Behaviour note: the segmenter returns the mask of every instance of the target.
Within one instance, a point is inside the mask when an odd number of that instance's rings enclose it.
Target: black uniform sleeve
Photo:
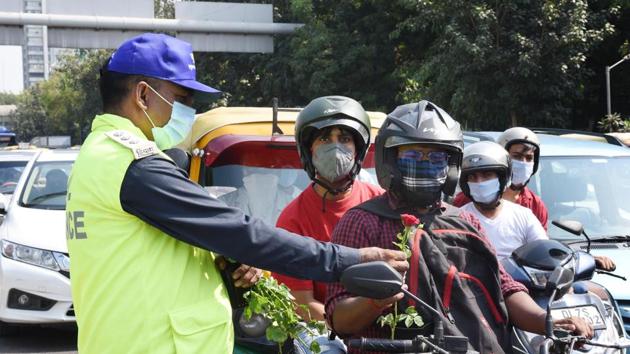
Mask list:
[[[131,163],[122,182],[120,197],[122,209],[177,239],[200,248],[215,252],[249,265],[296,277],[321,281],[337,281],[345,267],[358,263],[360,258],[358,250],[338,245],[316,241],[309,237],[300,236],[268,225],[256,218],[246,215],[237,208],[228,207],[225,203],[210,196],[205,189],[187,178],[187,174],[172,162],[155,155]]]

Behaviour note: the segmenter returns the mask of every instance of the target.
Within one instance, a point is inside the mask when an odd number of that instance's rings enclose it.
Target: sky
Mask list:
[[[23,90],[23,80],[22,61],[21,46],[0,46],[0,92],[7,92],[18,93]]]

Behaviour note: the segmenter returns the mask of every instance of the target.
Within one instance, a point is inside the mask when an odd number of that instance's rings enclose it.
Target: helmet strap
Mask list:
[[[316,177],[312,179],[314,183],[322,187],[326,190],[322,198],[322,211],[325,212],[325,203],[327,195],[330,194],[334,196],[338,195],[347,191],[351,188],[354,182],[354,178],[347,176],[345,181],[340,187],[334,187],[326,181],[321,180]]]

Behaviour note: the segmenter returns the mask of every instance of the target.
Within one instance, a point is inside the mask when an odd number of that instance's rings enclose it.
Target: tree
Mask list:
[[[7,105],[14,104],[18,101],[18,96],[19,95],[6,92],[0,92],[0,105]]]
[[[41,135],[45,135],[48,123],[44,108],[41,99],[41,88],[39,85],[35,85],[21,93],[18,97],[16,104],[17,107],[15,119],[16,124],[15,129],[16,134],[19,141],[28,141],[35,136]]]
[[[419,96],[431,97],[469,127],[503,129],[510,125],[547,126],[564,126],[570,123],[573,104],[583,98],[584,86],[593,73],[583,67],[591,49],[614,30],[606,18],[616,7],[593,11],[586,0],[536,1],[465,1],[432,2],[405,0],[401,1],[412,14],[397,26],[397,33],[406,34],[404,58],[401,70],[409,74],[409,79]],[[410,35],[419,32],[422,43],[416,43]],[[431,33],[434,40],[426,43],[426,33]]]

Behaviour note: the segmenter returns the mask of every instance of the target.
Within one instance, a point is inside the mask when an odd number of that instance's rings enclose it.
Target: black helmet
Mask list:
[[[397,165],[397,147],[402,145],[417,144],[433,145],[449,151],[448,168],[446,182],[442,185],[441,192],[450,195],[454,193],[459,176],[463,149],[463,138],[459,123],[438,106],[426,100],[415,103],[399,106],[387,116],[380,129],[375,141],[375,160],[377,177],[380,185],[385,189],[392,192],[396,197],[414,204],[425,204],[419,206],[429,206],[441,198],[440,193],[428,192],[424,195],[413,195],[414,200],[409,200],[409,196],[403,189],[401,182],[402,177]]]
[[[356,154],[355,163],[350,173],[350,181],[360,172],[362,162],[366,155],[370,141],[371,127],[369,117],[360,103],[351,98],[342,96],[326,96],[314,99],[299,113],[295,125],[295,137],[298,151],[303,167],[311,180],[315,179],[315,168],[312,162],[311,149],[312,140],[317,134],[318,130],[335,125],[343,126],[352,132],[356,146]]]
[[[536,134],[532,131],[526,128],[522,127],[514,127],[508,129],[501,134],[497,139],[497,143],[504,147],[507,152],[511,146],[518,143],[523,144],[527,144],[531,145],[535,147],[534,152],[534,165],[532,175],[533,175],[537,172],[539,164],[540,148],[540,142]]]
[[[510,185],[512,172],[512,164],[508,152],[500,145],[494,142],[486,141],[480,141],[469,146],[464,150],[463,157],[462,168],[459,185],[463,193],[472,200],[475,201],[471,195],[467,180],[469,175],[476,172],[489,171],[493,171],[497,173],[500,186],[496,197],[490,204],[494,205],[498,201],[505,190]]]

